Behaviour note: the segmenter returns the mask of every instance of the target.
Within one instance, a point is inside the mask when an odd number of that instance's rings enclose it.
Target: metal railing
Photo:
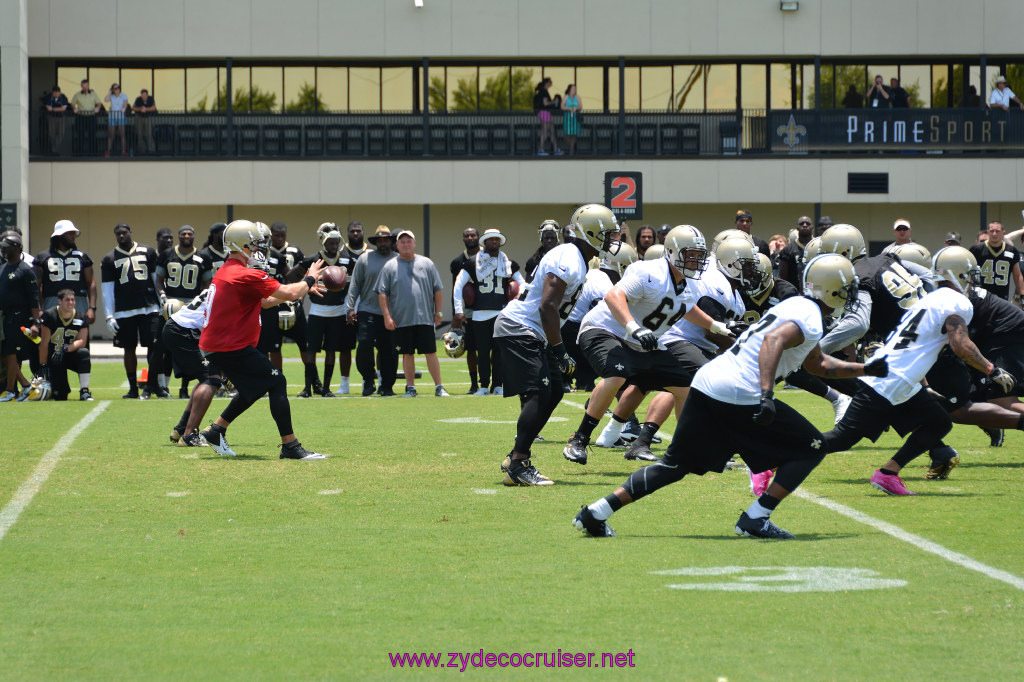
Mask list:
[[[574,154],[587,158],[640,157],[715,157],[735,155],[902,153],[909,149],[967,149],[994,154],[1024,153],[1024,113],[991,112],[985,109],[770,111],[748,109],[697,113],[658,113],[649,112],[583,113]],[[525,158],[537,155],[540,125],[534,112],[452,113],[375,113],[295,113],[157,113],[144,118],[127,115],[125,129],[128,157],[228,159],[232,158]],[[35,119],[30,150],[32,157],[70,160],[103,156],[107,148],[109,117],[48,116],[43,113]],[[853,117],[870,123],[880,136],[883,130],[902,130],[903,138],[887,138],[885,145],[864,141],[864,128],[858,128],[861,141],[844,142]],[[927,131],[942,130],[943,139],[921,147],[912,134],[916,119],[928,119]],[[562,150],[567,149],[561,112],[551,112],[554,129]],[[114,135],[113,156],[120,156],[120,135]],[[954,124],[959,135],[947,134]]]

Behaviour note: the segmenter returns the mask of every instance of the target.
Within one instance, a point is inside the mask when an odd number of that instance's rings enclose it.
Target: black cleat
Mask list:
[[[179,388],[179,399],[188,400],[190,396],[189,394],[189,390],[184,387]]]
[[[213,448],[215,452],[219,455],[236,456],[237,453],[230,447],[226,440],[226,434],[222,431],[215,431],[212,424],[211,426],[198,434],[203,442]]]
[[[639,437],[642,428],[635,416],[629,419],[621,431],[620,438],[628,442],[632,442]]]
[[[295,397],[300,398],[310,398],[311,396],[310,388],[311,387],[307,386]]]
[[[737,521],[734,529],[737,535],[751,537],[766,539],[794,539],[793,535],[772,523],[768,517],[760,519],[751,519],[744,510]]]
[[[336,397],[334,393],[328,388],[326,388],[320,393],[321,397],[328,398],[332,398]]]
[[[138,396],[140,400],[150,400],[152,393],[148,388],[144,388],[141,392],[139,396]]]
[[[593,537],[615,537],[616,533],[611,528],[605,521],[596,519],[590,509],[585,504],[575,517],[572,523],[575,528]]]
[[[282,444],[279,459],[312,460],[316,460],[327,459],[326,455],[310,451],[302,447],[301,443],[297,440],[287,444]]]
[[[383,397],[393,397],[397,394],[390,388],[387,389],[381,388],[378,390],[378,394]]]
[[[656,434],[651,437],[651,440],[652,444],[661,444],[662,442],[662,438],[656,435]]]
[[[648,445],[643,444],[638,440],[631,443],[624,454],[624,459],[629,460],[639,460],[651,462],[659,460],[651,451]]]
[[[467,390],[467,395],[472,395],[476,394],[479,390],[479,387],[477,383],[472,383],[468,391]]]
[[[563,455],[568,461],[583,465],[587,463],[588,458],[587,447],[589,444],[589,439],[579,435],[578,432],[572,435],[563,451]]]
[[[547,486],[555,484],[552,480],[538,472],[529,459],[513,460],[509,454],[500,466],[505,476],[503,483],[507,486]]]
[[[956,450],[948,446],[944,446],[930,450],[931,464],[925,476],[925,480],[943,480],[947,479],[952,469],[959,465],[960,459]],[[1001,429],[998,433],[1002,434]]]
[[[162,387],[158,387],[155,392],[156,397],[161,398],[170,398],[172,397],[168,389]]]
[[[375,383],[372,381],[363,381],[362,396],[367,397],[373,395],[376,391]]]
[[[170,435],[170,441],[173,443],[178,443],[182,437],[183,434],[179,431],[176,426],[172,431]]]
[[[80,401],[95,401],[89,389],[88,388],[80,389]]]
[[[204,445],[203,441],[198,432],[199,431],[194,431],[190,434],[184,435],[178,443],[179,447],[200,447]]]
[[[980,427],[990,438],[990,447],[1002,447],[1004,442],[1004,433],[1003,429],[999,429]]]
[[[322,395],[324,388],[320,380],[318,378],[313,380],[312,385],[312,393],[315,395]]]
[[[137,388],[133,389],[129,389],[127,393],[122,396],[123,399],[139,399],[140,395]]]

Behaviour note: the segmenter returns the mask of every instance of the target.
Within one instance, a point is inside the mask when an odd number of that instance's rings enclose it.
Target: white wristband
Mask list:
[[[636,330],[642,327],[634,320],[632,320],[626,324],[626,329],[627,335],[632,335]]]

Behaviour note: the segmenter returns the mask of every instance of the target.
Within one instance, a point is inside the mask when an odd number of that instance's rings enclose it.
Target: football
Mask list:
[[[514,280],[509,280],[504,284],[506,300],[510,302],[518,297],[520,293],[520,287],[518,281]]]
[[[464,285],[462,292],[464,304],[467,308],[472,308],[475,303],[477,291],[476,285],[471,282]]]
[[[339,266],[329,266],[323,270],[322,281],[329,291],[336,292],[341,291],[345,286],[347,279],[347,271],[343,268]]]

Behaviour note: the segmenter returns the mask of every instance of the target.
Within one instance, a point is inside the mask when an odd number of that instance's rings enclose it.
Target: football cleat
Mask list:
[[[501,465],[501,469],[505,476],[503,483],[507,486],[547,486],[555,484],[552,480],[538,472],[529,459],[514,460],[508,454]]]
[[[365,397],[373,395],[376,391],[375,381],[363,381],[362,396]]]
[[[156,397],[161,398],[170,398],[172,397],[168,389],[163,387],[158,387],[155,392]]]
[[[602,431],[594,443],[595,447],[609,448],[624,447],[628,444],[616,433],[613,434],[612,425],[616,423],[612,419]]]
[[[236,456],[237,453],[231,449],[226,440],[226,434],[222,432],[215,432],[211,426],[199,434],[205,444],[213,448],[216,453],[220,455]]]
[[[193,431],[192,433],[184,435],[178,443],[178,447],[200,447],[204,445],[203,439],[197,431]]]
[[[170,434],[170,441],[173,443],[178,443],[182,437],[183,434],[178,431],[175,427]]]
[[[404,397],[409,397],[414,398],[418,396],[418,392],[414,386],[406,386],[406,391],[405,389]]]
[[[443,386],[436,386],[435,389],[435,397],[450,397],[450,395]]]
[[[990,447],[1002,447],[1004,442],[1004,431],[1001,429],[979,427],[990,437]]]
[[[340,381],[339,389],[336,394],[343,395],[348,395],[350,391],[349,382],[349,377],[342,377]]]
[[[10,391],[4,390],[0,395],[0,402],[7,402],[15,400],[16,394]]]
[[[89,389],[88,388],[80,389],[80,401],[95,401]]]
[[[947,479],[952,469],[959,465],[960,459],[957,452],[953,448],[946,446],[934,449],[930,452],[931,460],[931,464],[925,476],[925,480],[943,480]]]
[[[572,523],[575,528],[593,537],[615,537],[616,533],[611,528],[605,521],[596,519],[590,509],[585,504],[575,517]]]
[[[318,460],[327,459],[326,455],[314,452],[303,448],[300,442],[297,440],[287,444],[282,444],[279,459],[312,460]]]
[[[841,393],[838,398],[832,404],[835,416],[834,425],[838,425],[843,418],[848,408],[852,401],[852,398]]]
[[[652,462],[659,460],[651,451],[648,445],[643,444],[638,441],[634,441],[629,446],[624,454],[624,459],[632,461],[637,460]]]
[[[123,399],[139,399],[140,397],[139,393],[137,388],[131,388],[127,393],[122,396]]]
[[[144,388],[141,392],[138,397],[141,400],[149,400],[152,394],[148,388]]]
[[[501,386],[497,386],[492,389],[491,392],[492,395],[502,396],[503,398],[503,387]]]
[[[472,383],[468,391],[467,390],[467,395],[472,395],[476,394],[479,389],[478,385],[476,383]]]
[[[473,395],[481,396],[485,396],[490,394],[488,389],[486,388],[481,388],[476,391]]]
[[[24,387],[14,400],[17,402],[24,402],[28,401],[32,388],[30,384],[29,386]]]
[[[587,463],[588,456],[587,451],[589,440],[581,436],[577,433],[574,433],[563,450],[563,455],[568,461],[583,465]]]
[[[332,398],[336,397],[334,393],[328,388],[324,388],[322,392],[320,393],[321,397],[328,398]]]
[[[908,490],[898,475],[889,475],[883,474],[880,470],[876,470],[870,480],[870,484],[874,487],[890,495],[897,495],[902,496],[917,494]]]
[[[313,380],[311,387],[312,389],[312,393],[316,395],[322,395],[324,388],[320,380],[318,378]]]
[[[627,442],[631,442],[639,437],[642,427],[634,415],[627,421],[626,425],[622,430],[620,437]]]
[[[300,398],[310,398],[312,394],[311,393],[310,388],[311,387],[307,386],[295,397]]]
[[[751,519],[744,510],[737,521],[734,529],[737,535],[748,537],[752,537],[766,539],[793,539],[795,536],[772,523],[768,517],[756,519]]]
[[[189,400],[189,396],[189,392],[187,388],[181,387],[179,390],[179,399]]]
[[[756,475],[753,471],[749,472],[751,483],[751,490],[754,497],[759,497],[764,494],[769,486],[773,476],[772,470],[767,470]]]

